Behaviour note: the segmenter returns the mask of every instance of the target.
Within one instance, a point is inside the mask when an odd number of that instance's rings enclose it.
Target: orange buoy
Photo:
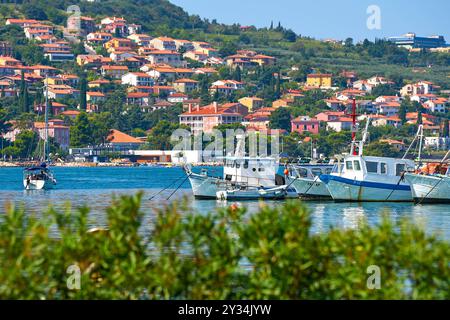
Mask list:
[[[286,175],[286,177],[289,173],[288,169],[285,169],[284,171],[284,175]]]

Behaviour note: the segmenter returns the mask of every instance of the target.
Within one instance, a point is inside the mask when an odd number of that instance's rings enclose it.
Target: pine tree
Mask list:
[[[270,30],[273,30],[274,24],[273,26],[273,21],[272,19],[270,26]]]

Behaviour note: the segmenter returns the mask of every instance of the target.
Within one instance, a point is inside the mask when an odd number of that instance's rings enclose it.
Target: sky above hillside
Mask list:
[[[450,43],[450,0],[430,0],[426,1],[408,0],[313,0],[229,0],[220,2],[208,0],[169,0],[173,3],[182,7],[191,14],[197,14],[204,18],[215,19],[219,22],[230,24],[237,23],[262,27],[269,26],[272,20],[276,26],[279,20],[284,27],[291,28],[297,33],[319,39],[331,38],[336,39],[343,39],[351,37],[357,40],[381,38],[400,35],[409,32],[414,32],[418,35],[444,35],[447,43]]]

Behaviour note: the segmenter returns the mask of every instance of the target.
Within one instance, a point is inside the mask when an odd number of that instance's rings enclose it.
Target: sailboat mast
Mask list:
[[[45,118],[44,137],[44,155],[43,157],[45,163],[47,161],[48,149],[48,110],[49,106],[48,99],[48,75],[46,76],[45,87]]]

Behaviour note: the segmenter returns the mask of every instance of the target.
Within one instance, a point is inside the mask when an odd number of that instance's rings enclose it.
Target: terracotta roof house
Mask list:
[[[230,124],[240,122],[247,113],[247,108],[239,103],[224,104],[220,106],[215,102],[211,104],[203,107],[198,106],[194,109],[190,104],[188,107],[188,111],[179,115],[180,124],[184,124],[190,127],[192,132],[195,134],[202,132],[211,132],[217,126],[223,124]]]
[[[108,144],[116,151],[120,151],[131,150],[139,148],[139,146],[143,144],[144,142],[131,136],[120,131],[115,129],[111,129],[108,136],[107,137]]]

